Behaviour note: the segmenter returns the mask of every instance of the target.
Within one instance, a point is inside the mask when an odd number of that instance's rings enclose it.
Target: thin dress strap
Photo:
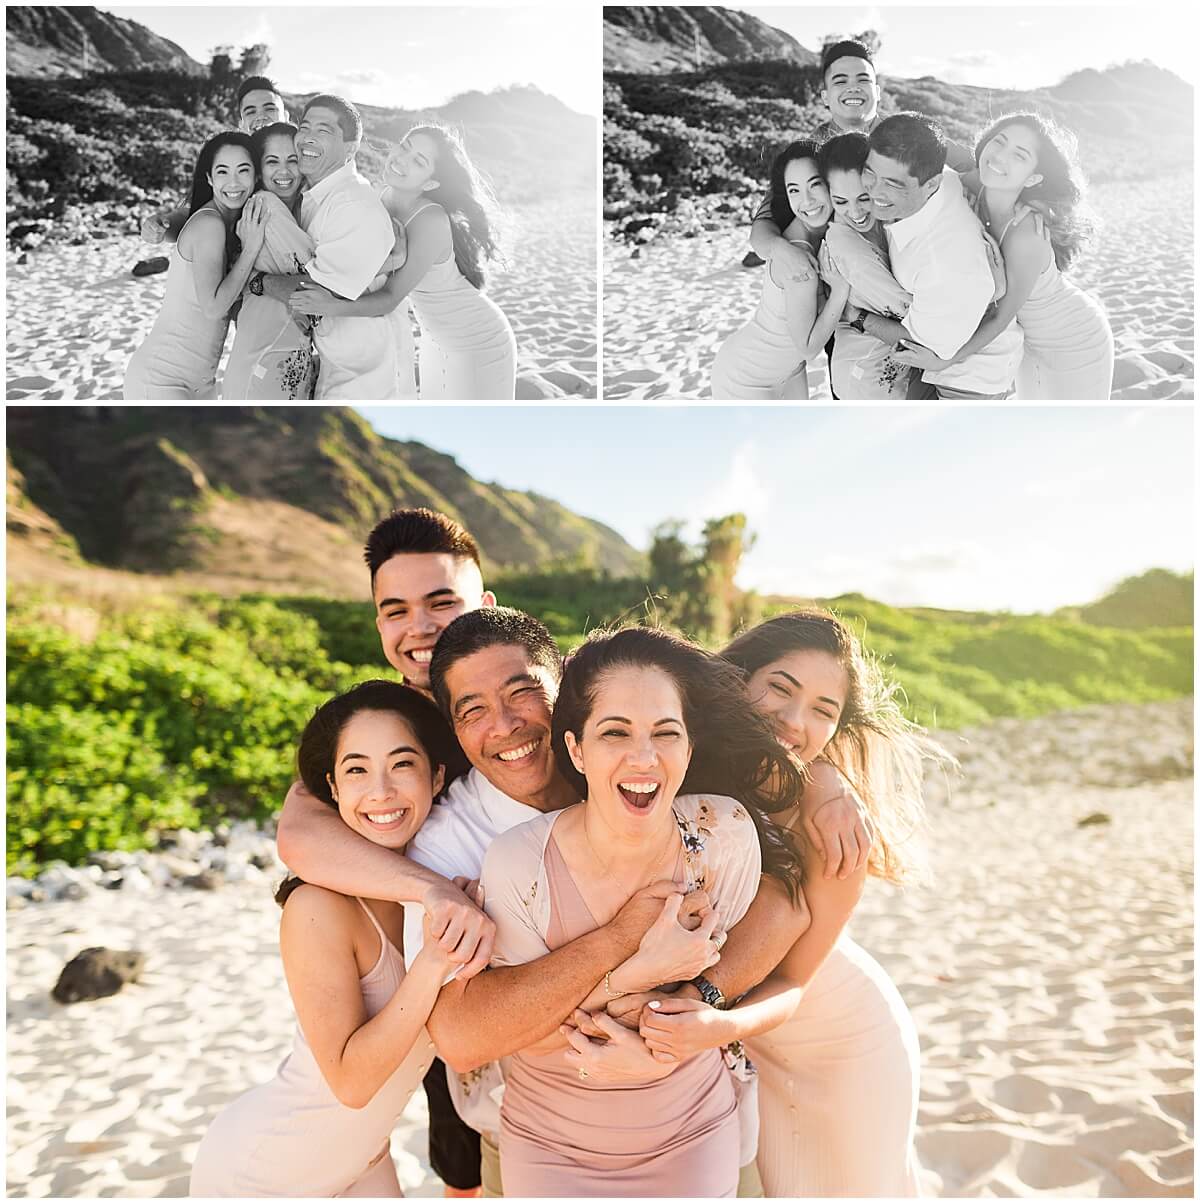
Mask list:
[[[426,209],[435,206],[435,202],[426,202],[406,218],[403,223],[406,229],[410,221]]]
[[[366,913],[377,933],[381,943],[380,955],[372,969],[367,975],[374,974],[382,964],[388,948],[395,949],[395,946],[386,933],[378,920],[362,898],[354,897]]]

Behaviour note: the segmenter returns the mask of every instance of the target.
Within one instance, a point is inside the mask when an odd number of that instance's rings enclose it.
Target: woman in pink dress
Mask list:
[[[209,139],[198,156],[188,206],[188,216],[172,254],[162,305],[150,333],[134,352],[127,367],[123,389],[124,400],[136,401],[216,399],[216,371],[227,333],[230,311],[250,276],[265,236],[265,213],[260,199],[252,195],[256,184],[256,168],[249,134],[228,130]]]
[[[941,360],[919,344],[895,354],[896,360],[924,369],[939,369],[968,357],[989,344],[1015,317],[1024,337],[1024,354],[1018,370],[1016,396],[1022,400],[1107,400],[1111,394],[1114,348],[1112,332],[1103,306],[1064,274],[1086,246],[1093,228],[1084,203],[1084,180],[1076,159],[1073,135],[1046,118],[1029,112],[1003,115],[980,138],[976,147],[979,189],[974,206],[983,226],[1001,247],[1008,288],[973,336],[950,360]],[[1041,223],[1022,219],[1027,206],[1042,215]]]
[[[425,944],[406,974],[403,953],[403,905],[387,900],[354,898],[290,878],[275,896],[283,908],[280,935],[281,956],[299,1023],[292,1050],[272,1079],[238,1098],[218,1115],[200,1144],[191,1178],[190,1195],[207,1197],[401,1197],[389,1149],[390,1133],[435,1055],[425,1024],[451,965],[427,931]],[[401,852],[425,820],[454,755],[454,739],[433,704],[411,688],[383,680],[363,683],[319,708],[302,734],[298,758],[304,786],[338,812],[346,825],[374,843]]]
[[[911,1016],[883,968],[844,932],[869,874],[894,882],[912,875],[919,863],[913,838],[922,821],[920,794],[922,759],[946,756],[901,715],[893,690],[847,628],[830,614],[812,611],[780,615],[741,635],[721,655],[740,670],[754,704],[773,724],[779,743],[808,770],[805,791],[837,793],[845,777],[864,799],[876,833],[867,865],[843,878],[824,876],[820,859],[794,809],[780,816],[805,861],[804,895],[813,919],[773,974],[726,1011],[700,1001],[691,986],[643,1011],[640,1030],[651,1050],[679,1057],[744,1039],[759,1071],[759,1171],[768,1197],[899,1197],[920,1195],[914,1139],[919,1080],[919,1047]]]
[[[522,965],[604,924],[641,888],[667,878],[677,885],[659,924],[679,930],[679,940],[714,945],[708,937],[737,923],[755,896],[762,872],[776,876],[798,898],[799,861],[778,829],[762,813],[799,793],[799,772],[746,701],[737,673],[716,658],[667,633],[638,628],[593,637],[568,660],[553,717],[553,743],[560,769],[578,788],[585,802],[516,827],[495,840],[487,854],[482,877],[485,907],[497,924],[494,962]],[[638,1035],[601,1012],[609,999],[662,984],[662,971],[640,952],[605,978],[559,1033],[510,1057],[507,1067],[500,1144],[505,1193],[517,1196],[650,1196],[733,1197],[737,1191],[741,1145],[736,1087],[721,1052],[715,1048],[675,1063],[656,1061]],[[685,933],[673,916],[684,893],[700,888],[712,904],[695,933]],[[607,1074],[590,1058],[593,1039],[605,1047]],[[706,950],[693,973],[706,969],[715,956]]]

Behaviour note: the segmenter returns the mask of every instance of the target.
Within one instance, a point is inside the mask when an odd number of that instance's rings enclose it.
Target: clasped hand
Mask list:
[[[633,990],[646,990],[666,983],[690,980],[719,961],[719,950],[724,938],[724,931],[719,931],[720,917],[703,892],[693,892],[686,897],[676,891],[665,899],[659,915],[642,938],[636,953],[619,968],[621,985]]]

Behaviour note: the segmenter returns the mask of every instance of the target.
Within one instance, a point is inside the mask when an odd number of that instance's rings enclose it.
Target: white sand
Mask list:
[[[678,237],[652,241],[633,259],[631,247],[606,236],[604,243],[604,396],[612,399],[708,398],[711,365],[721,342],[751,319],[762,290],[762,268],[744,269],[740,264],[749,247],[746,229],[730,228],[692,238]],[[1193,187],[1190,173],[1171,178],[1101,184],[1092,189],[1092,202],[1105,224],[1071,276],[1080,287],[1098,296],[1107,311],[1115,337],[1114,400],[1194,398],[1193,229]],[[808,370],[810,398],[830,399],[827,362],[824,356]]]
[[[935,887],[905,896],[872,884],[853,923],[854,935],[889,969],[912,1010],[920,1032],[923,1068],[918,1147],[932,1189],[946,1195],[1189,1196],[1193,1193],[1192,781],[1176,776],[1191,757],[1191,701],[1143,708],[1112,707],[1024,723],[1009,722],[971,733],[964,755],[966,775],[947,804],[936,785],[931,792]],[[33,1197],[182,1195],[197,1142],[217,1109],[245,1088],[270,1076],[289,1045],[293,1021],[275,947],[277,915],[264,882],[205,894],[180,891],[141,896],[104,892],[85,903],[38,904],[8,914],[8,1181],[10,1194]],[[109,999],[60,1007],[47,994],[65,960],[92,944],[140,948],[148,953],[145,979]],[[417,1093],[392,1141],[402,1183],[410,1194],[441,1194],[425,1163],[424,1097]],[[1107,825],[1077,829],[1077,820],[1095,811],[1112,817]]]
[[[79,245],[53,245],[30,253],[24,265],[9,251],[7,264],[6,395],[8,400],[121,400],[126,364],[156,318],[165,288],[166,274],[136,279],[129,273],[136,261],[162,253],[131,235]],[[489,272],[488,291],[512,323],[518,346],[518,398],[595,397],[597,372],[595,226],[595,199],[581,194],[511,211],[507,219],[506,266]]]

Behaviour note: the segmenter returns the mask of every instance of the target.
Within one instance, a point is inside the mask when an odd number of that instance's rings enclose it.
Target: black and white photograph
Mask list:
[[[7,7],[7,399],[502,400],[596,396],[595,200],[599,24],[588,11],[569,7],[551,20],[545,7],[85,7]]]
[[[606,7],[604,36],[604,390],[606,398],[758,400],[1014,399],[1023,401],[1193,398],[1193,59],[1179,35],[1181,11],[1162,7],[976,5]]]

